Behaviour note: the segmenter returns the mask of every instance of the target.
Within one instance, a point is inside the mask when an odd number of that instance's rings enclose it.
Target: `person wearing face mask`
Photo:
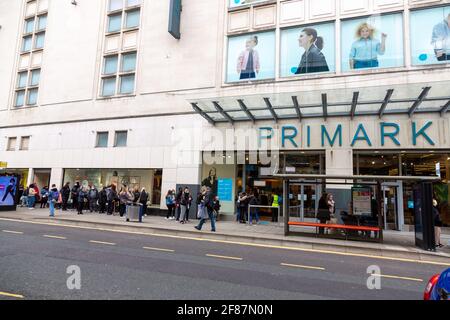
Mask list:
[[[240,80],[251,79],[256,78],[256,74],[260,72],[260,63],[258,51],[254,49],[258,44],[258,36],[252,36],[246,40],[246,49],[240,53],[237,63],[237,72],[240,76]]]
[[[376,68],[379,67],[379,63],[378,58],[379,55],[384,55],[386,50],[386,42],[387,34],[383,33],[381,35],[381,42],[377,39],[374,36],[376,30],[367,23],[363,23],[358,27],[357,31],[356,36],[359,39],[353,43],[352,46],[349,59],[350,69]]]
[[[321,50],[324,48],[324,42],[323,38],[318,36],[317,30],[310,28],[306,28],[302,30],[299,39],[299,43],[300,47],[304,48],[305,50],[297,69],[296,74],[303,74],[323,72],[328,72],[330,71],[325,57]]]
[[[192,197],[190,193],[189,188],[186,187],[182,195],[180,204],[181,206],[180,223],[184,224],[187,220],[187,216],[189,213],[189,209],[192,201]]]

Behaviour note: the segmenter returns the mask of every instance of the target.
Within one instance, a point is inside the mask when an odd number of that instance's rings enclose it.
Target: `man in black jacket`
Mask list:
[[[101,191],[99,193],[99,213],[105,213],[106,209],[107,200],[107,196],[106,187],[103,187]]]
[[[72,201],[72,209],[77,210],[78,208],[78,198],[79,194],[80,186],[79,182],[77,181],[71,191]]]
[[[70,188],[70,184],[68,181],[63,187],[60,192],[61,193],[62,203],[62,209],[63,211],[67,211],[68,199],[69,201],[70,193],[71,193]]]

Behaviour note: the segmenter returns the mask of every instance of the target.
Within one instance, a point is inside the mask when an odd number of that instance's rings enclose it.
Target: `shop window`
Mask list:
[[[126,147],[127,145],[127,131],[116,131],[115,136],[115,140],[114,147]]]
[[[281,76],[284,77],[316,73],[331,72],[335,72],[335,28],[334,23],[321,24],[303,27],[286,29],[281,31]]]
[[[411,47],[411,56],[413,65],[427,65],[441,63],[450,63],[450,6],[445,7],[441,7],[423,10],[419,10],[411,12],[411,25],[410,29]]]
[[[229,0],[229,7],[232,8],[247,5],[263,2],[269,0]]]
[[[366,175],[399,176],[399,154],[383,154],[372,153],[368,154],[354,154],[354,175]]]
[[[342,38],[341,42],[342,54],[342,70],[346,71],[379,68],[383,68],[400,67],[404,65],[403,32],[403,17],[401,13],[395,14],[376,16],[372,16],[360,19],[354,19],[343,21],[341,32]]]
[[[227,82],[246,81],[269,79],[275,78],[275,32],[264,32],[262,33],[257,33],[240,36],[229,37],[228,42],[227,77]]]

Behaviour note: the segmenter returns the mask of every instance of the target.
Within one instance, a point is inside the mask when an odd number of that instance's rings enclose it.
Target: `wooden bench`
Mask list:
[[[382,230],[378,227],[363,226],[349,225],[327,224],[308,222],[293,222],[291,221],[287,223],[290,226],[312,227],[316,227],[316,236],[317,234],[317,228],[338,229],[349,231],[379,232]],[[346,238],[347,240],[348,232],[345,233]]]

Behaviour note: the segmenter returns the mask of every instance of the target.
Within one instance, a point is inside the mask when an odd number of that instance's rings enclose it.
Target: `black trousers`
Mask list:
[[[326,224],[327,219],[325,218],[320,218],[319,220],[321,224]],[[324,232],[324,227],[319,227],[319,234],[322,234],[323,236]]]
[[[99,202],[99,208],[100,206],[99,211],[100,213],[104,213],[106,210],[106,203],[104,202]]]
[[[171,218],[169,217],[173,216],[174,212],[173,213],[174,208],[174,205],[167,205],[168,211],[166,217],[167,218]]]
[[[108,201],[107,210],[107,214],[109,215],[113,214],[114,208],[114,203],[115,202],[111,201],[109,203]]]
[[[78,207],[78,201],[77,197],[73,197],[72,200],[73,201],[72,204],[72,209],[77,209]]]
[[[84,206],[84,202],[77,202],[77,207],[79,215],[80,214],[82,214],[82,211]]]
[[[62,209],[63,211],[67,211],[68,202],[69,198],[62,198]]]

